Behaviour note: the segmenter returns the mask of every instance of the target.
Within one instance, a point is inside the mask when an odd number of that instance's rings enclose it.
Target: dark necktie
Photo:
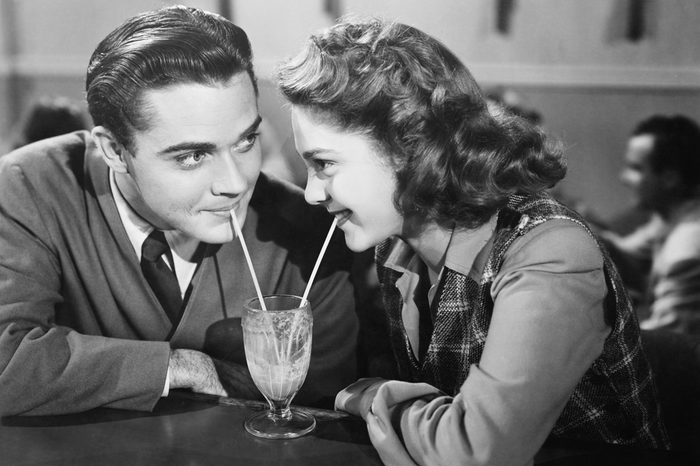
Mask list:
[[[163,253],[171,257],[169,247],[162,231],[154,230],[145,240],[142,247],[141,269],[144,275],[154,292],[158,300],[168,315],[172,323],[176,324],[179,317],[180,311],[182,304],[182,299],[176,275],[168,266],[162,258]]]
[[[428,299],[430,287],[430,282],[427,270],[425,267],[420,275],[419,282],[414,297],[414,301],[419,311],[419,343],[418,360],[422,363],[432,338],[433,330],[433,319],[430,301]]]

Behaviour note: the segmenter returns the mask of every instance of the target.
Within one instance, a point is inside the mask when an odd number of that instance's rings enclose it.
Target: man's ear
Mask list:
[[[102,126],[95,126],[91,132],[92,137],[106,162],[115,173],[128,173],[128,169],[126,161],[126,149],[122,144],[117,141],[112,132]]]
[[[661,174],[661,179],[665,188],[668,190],[674,190],[681,186],[682,181],[681,174],[676,170],[666,169]]]

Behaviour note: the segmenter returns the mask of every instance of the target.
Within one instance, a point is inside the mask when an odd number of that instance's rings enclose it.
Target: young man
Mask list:
[[[246,33],[222,17],[193,8],[171,7],[134,16],[100,42],[89,63],[86,85],[88,106],[95,125],[91,133],[78,132],[32,144],[0,159],[0,414],[58,414],[102,406],[149,411],[170,389],[185,388],[206,394],[259,397],[246,368],[240,326],[243,303],[256,294],[243,253],[232,227],[232,212],[239,219],[263,293],[302,294],[330,223],[327,213],[307,207],[300,191],[260,174],[258,93]],[[309,297],[314,313],[313,355],[306,383],[295,400],[303,404],[321,404],[354,378],[357,327],[349,268],[350,256],[340,241],[330,245]],[[165,289],[156,284],[154,276],[165,277]]]
[[[662,328],[689,333],[700,333],[700,223],[700,129],[694,121],[684,116],[654,115],[638,124],[629,139],[625,159],[625,166],[621,174],[622,181],[633,190],[640,208],[652,213],[650,220],[628,236],[623,237],[607,232],[601,233],[628,283],[644,283],[639,309],[642,329]]]

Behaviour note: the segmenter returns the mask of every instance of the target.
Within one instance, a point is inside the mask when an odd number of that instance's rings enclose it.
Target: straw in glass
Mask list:
[[[325,239],[320,252],[313,269],[308,282],[301,301],[299,305],[301,307],[307,299],[314,280],[323,257],[331,239],[334,231],[337,225],[337,217],[333,219],[333,220]],[[297,328],[299,321],[302,320],[299,315],[295,315],[290,332],[290,336],[287,347],[287,358],[290,358],[291,352],[292,341],[299,330]]]
[[[337,225],[337,216],[333,221],[330,227],[322,247],[311,274],[302,298],[302,304],[307,298],[311,288],[322,259],[324,255],[329,243],[333,233]]]
[[[264,300],[253,266],[248,250],[247,246],[243,237],[240,225],[237,218],[236,213],[233,208],[231,211],[231,220],[235,231],[239,239],[248,265],[254,284],[260,302],[261,310],[267,311]]]

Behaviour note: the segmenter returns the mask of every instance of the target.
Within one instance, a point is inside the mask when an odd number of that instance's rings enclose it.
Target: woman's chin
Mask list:
[[[349,233],[346,231],[344,231],[345,235],[345,241],[348,248],[352,251],[358,253],[363,252],[375,246],[379,243],[370,241],[370,239],[363,235],[359,235],[355,233]]]

